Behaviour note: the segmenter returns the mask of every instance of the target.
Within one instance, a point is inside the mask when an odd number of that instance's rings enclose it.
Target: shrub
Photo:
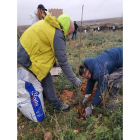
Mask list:
[[[62,138],[60,139],[69,140],[74,140],[76,136],[76,133],[73,132],[73,130],[66,130],[62,132],[60,136]]]
[[[92,46],[92,42],[91,41],[87,41],[85,44],[85,46],[90,47],[88,46]]]
[[[70,113],[66,114],[66,119],[67,127],[71,129],[73,128],[74,125],[75,127],[75,117],[77,116],[77,112],[75,110],[71,110]]]
[[[120,39],[118,39],[118,42],[122,42],[122,40]]]
[[[86,39],[86,35],[83,35],[82,33],[81,38],[82,40]]]
[[[75,55],[74,53],[74,57],[78,57],[78,56],[77,52]]]

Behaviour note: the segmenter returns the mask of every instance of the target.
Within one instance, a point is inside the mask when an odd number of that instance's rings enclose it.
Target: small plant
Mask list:
[[[61,140],[74,140],[76,137],[76,133],[73,132],[73,130],[67,130],[66,128],[66,130],[62,132],[60,136],[61,138]]]
[[[78,56],[77,52],[75,55],[74,53],[74,57],[78,57]]]
[[[94,127],[94,123],[98,121],[97,120],[94,116],[92,116],[88,118],[87,117],[86,121],[83,122],[83,127],[84,125],[83,130],[86,131],[92,129]]]
[[[86,35],[83,34],[83,32],[81,38],[82,40],[86,39]]]
[[[85,43],[85,47],[86,45],[87,47],[92,46],[92,41],[88,41]]]
[[[66,116],[66,119],[67,127],[71,129],[75,126],[75,122],[74,124],[75,120],[75,115],[76,117],[77,113],[75,110],[71,110],[70,113],[69,112]]]
[[[120,39],[118,39],[118,42],[122,42],[122,40]]]

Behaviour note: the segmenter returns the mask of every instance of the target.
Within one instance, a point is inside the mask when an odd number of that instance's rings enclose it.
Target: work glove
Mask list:
[[[79,87],[80,85],[81,87],[81,80],[79,78],[75,78],[77,79],[72,83],[75,85]]]
[[[86,113],[85,117],[88,118],[92,113],[92,107],[90,106],[86,108],[85,109]]]
[[[85,97],[82,103],[82,106],[85,107],[86,107],[87,101],[88,103],[88,99],[89,98]]]

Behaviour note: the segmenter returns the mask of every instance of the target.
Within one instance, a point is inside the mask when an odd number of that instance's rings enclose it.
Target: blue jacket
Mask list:
[[[108,83],[108,78],[109,74],[113,73],[117,68],[123,67],[123,48],[122,46],[120,47],[116,47],[109,49],[105,51],[99,55],[93,58],[87,58],[84,62],[84,63],[88,68],[92,76],[92,78],[87,80],[86,94],[91,94],[95,83],[97,81],[98,83],[96,92],[92,100],[92,105],[94,106],[98,106],[100,103],[102,99],[101,98],[101,93],[103,93],[103,91],[106,91]]]

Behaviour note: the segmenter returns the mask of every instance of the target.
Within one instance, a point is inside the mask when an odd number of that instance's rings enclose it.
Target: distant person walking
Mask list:
[[[38,9],[34,11],[35,16],[33,18],[32,24],[33,24],[40,20],[44,19],[47,14],[48,13],[44,12],[48,10],[41,4],[39,4],[37,8]]]
[[[98,27],[98,31],[100,31],[100,27]]]
[[[113,27],[113,31],[115,31],[116,27],[114,25]]]
[[[72,40],[74,37],[75,34],[75,40],[76,38],[78,25],[77,26],[76,21],[74,21],[74,25],[75,29],[72,35]]]

